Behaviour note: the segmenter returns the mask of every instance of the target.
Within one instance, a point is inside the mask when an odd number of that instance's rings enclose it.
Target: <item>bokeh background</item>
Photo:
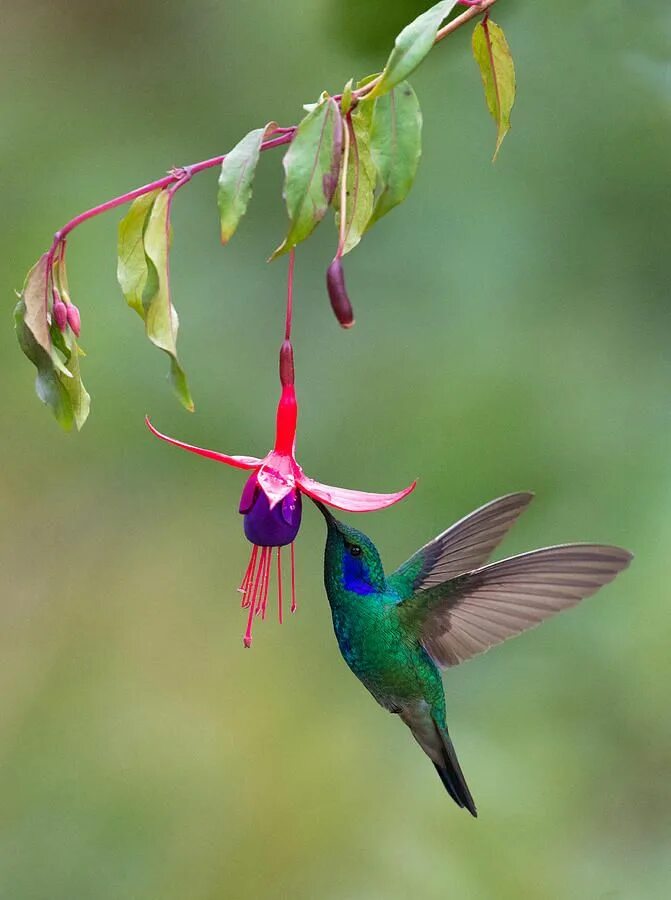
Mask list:
[[[308,508],[297,548],[300,611],[280,629],[272,616],[245,652],[236,588],[248,554],[236,511],[242,475],[159,445],[143,428],[145,411],[168,433],[231,452],[263,454],[271,441],[286,263],[264,263],[285,230],[279,153],[264,155],[249,216],[227,250],[218,245],[215,171],[200,175],[177,197],[173,261],[174,299],[182,320],[181,351],[198,406],[194,417],[180,410],[165,383],[166,358],[149,346],[115,283],[116,212],[88,224],[69,242],[70,277],[84,319],[85,379],[95,405],[83,433],[65,436],[33,394],[33,369],[18,351],[10,322],[14,290],[57,228],[78,211],[160,175],[167,168],[221,153],[253,126],[297,121],[302,103],[379,68],[397,31],[427,4],[413,0],[227,1],[3,0],[0,40],[1,282],[6,300],[0,344],[4,422],[0,474],[0,896],[12,900],[212,900],[220,898],[501,898],[660,898],[669,894],[671,857],[669,589],[671,397],[669,274],[669,148],[671,136],[671,12],[657,0],[547,4],[502,0],[495,12],[515,53],[519,85],[513,130],[493,168],[494,133],[464,30],[439,47],[413,80],[425,113],[424,156],[415,188],[405,207],[381,222],[346,262],[358,322],[351,334],[337,329],[322,282],[336,239],[326,222],[298,256],[295,337],[301,410],[299,454],[307,471],[326,481],[375,490],[394,490],[421,475],[417,493],[400,507],[356,521],[378,542],[390,567],[471,508],[510,490],[533,488],[538,499],[503,547],[504,554],[573,539],[621,543],[636,552],[635,564],[617,583],[569,614],[446,675],[451,730],[481,814],[476,822],[455,807],[402,725],[376,707],[339,658],[321,581],[323,522]]]

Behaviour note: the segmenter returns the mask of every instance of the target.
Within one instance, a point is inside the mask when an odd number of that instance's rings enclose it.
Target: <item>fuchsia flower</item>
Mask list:
[[[276,420],[276,434],[274,448],[262,459],[246,456],[232,456],[190,445],[166,436],[155,429],[147,417],[146,423],[154,435],[178,447],[233,467],[252,471],[242,491],[239,511],[244,517],[245,536],[253,545],[249,562],[239,589],[243,595],[242,606],[250,609],[243,644],[249,648],[252,640],[252,626],[255,614],[265,619],[273,548],[277,548],[278,613],[280,624],[283,618],[281,548],[287,545],[291,546],[291,612],[296,610],[294,541],[300,528],[302,511],[301,493],[337,509],[353,512],[366,512],[385,508],[401,500],[414,489],[416,482],[400,492],[388,494],[362,492],[322,484],[306,476],[295,457],[295,446],[298,409],[294,386],[293,353],[291,342],[286,338],[280,351],[280,378],[282,387]]]

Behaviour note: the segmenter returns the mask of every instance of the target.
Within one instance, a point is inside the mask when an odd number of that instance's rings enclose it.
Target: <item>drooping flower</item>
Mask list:
[[[295,459],[295,449],[298,409],[294,387],[293,350],[290,340],[284,340],[280,354],[281,395],[277,410],[275,443],[273,448],[263,459],[246,456],[232,456],[188,444],[159,433],[147,418],[145,422],[154,435],[178,447],[236,468],[252,471],[242,491],[239,511],[244,517],[244,532],[252,547],[250,559],[239,589],[243,595],[242,606],[249,609],[244,645],[250,647],[252,639],[252,626],[255,615],[265,619],[273,551],[276,547],[279,621],[283,619],[282,561],[281,548],[290,545],[291,585],[291,612],[296,610],[294,541],[301,524],[301,493],[337,509],[353,512],[366,512],[385,508],[401,500],[414,489],[416,482],[400,492],[385,494],[358,491],[326,485],[309,478]]]

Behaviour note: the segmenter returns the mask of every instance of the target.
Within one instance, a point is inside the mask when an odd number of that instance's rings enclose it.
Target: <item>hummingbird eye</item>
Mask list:
[[[357,545],[348,545],[348,549],[350,553],[353,557],[357,557],[361,556],[362,552],[362,548]]]

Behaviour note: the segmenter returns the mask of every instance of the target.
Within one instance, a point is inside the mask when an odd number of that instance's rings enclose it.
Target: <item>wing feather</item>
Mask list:
[[[539,624],[547,618],[573,606],[615,578],[631,561],[632,555],[623,548],[590,544],[574,544],[547,548],[516,556],[484,567],[442,584],[430,587],[404,603],[406,619],[418,623],[420,638],[427,651],[441,666],[455,665]]]
[[[533,498],[533,494],[529,492],[518,492],[497,499],[481,507],[460,520],[417,551],[390,576],[390,580],[404,596],[425,590],[483,565]]]

